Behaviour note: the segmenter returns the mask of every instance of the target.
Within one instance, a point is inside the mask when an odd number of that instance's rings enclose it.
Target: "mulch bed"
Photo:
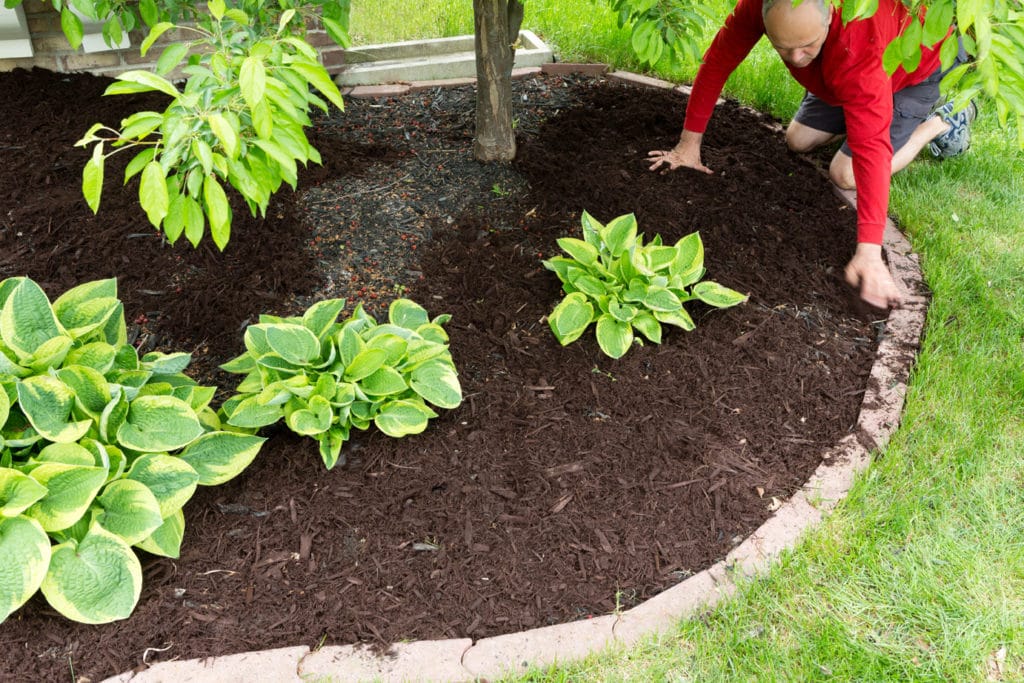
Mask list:
[[[230,391],[237,379],[215,368],[242,350],[242,329],[260,313],[295,314],[320,297],[363,300],[379,318],[399,294],[453,316],[448,328],[466,399],[460,409],[444,412],[423,435],[393,441],[376,432],[359,433],[345,446],[346,464],[325,472],[314,443],[274,428],[256,463],[230,484],[200,491],[186,507],[187,531],[179,560],[142,556],[146,584],[132,618],[100,627],[69,623],[37,597],[0,626],[2,680],[66,680],[73,673],[94,680],[149,663],[285,646],[489,636],[626,609],[719,560],[808,478],[826,448],[853,429],[873,356],[878,326],[855,308],[838,277],[854,246],[855,216],[834,197],[825,179],[761,126],[757,116],[727,102],[706,134],[705,162],[718,173],[651,174],[643,161],[648,150],[670,147],[679,131],[686,97],[583,77],[549,76],[515,83],[519,159],[509,166],[479,164],[471,159],[474,95],[472,88],[438,89],[388,100],[348,100],[346,112],[318,118],[311,137],[326,161],[273,201],[264,221],[237,207],[229,248],[165,244],[135,204],[135,183],[122,188],[118,171],[111,167],[100,213],[93,217],[80,197],[79,178],[87,153],[71,145],[94,121],[114,124],[137,107],[162,108],[160,98],[99,97],[107,81],[89,76],[19,71],[0,75],[0,278],[28,274],[54,296],[77,283],[116,275],[134,341],[140,348],[194,352],[192,376]],[[696,332],[669,331],[663,344],[635,348],[617,362],[601,355],[592,334],[562,349],[543,320],[561,295],[558,281],[539,261],[556,253],[555,238],[578,233],[583,208],[602,220],[635,211],[642,229],[671,241],[698,229],[706,245],[708,277],[752,295],[748,304],[722,312],[695,305]]]

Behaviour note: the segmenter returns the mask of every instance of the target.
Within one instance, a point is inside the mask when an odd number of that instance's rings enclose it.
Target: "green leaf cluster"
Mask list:
[[[665,57],[671,63],[700,63],[702,39],[712,24],[713,16],[709,3],[678,0],[607,0],[610,7],[616,13],[619,27],[631,26],[631,47],[641,62],[653,66]]]
[[[141,591],[141,568],[132,546],[160,555],[177,557],[184,528],[182,508],[198,486],[219,484],[238,474],[255,457],[263,438],[221,430],[218,417],[209,406],[215,389],[200,386],[182,373],[192,358],[186,353],[150,353],[141,357],[127,341],[123,309],[114,279],[90,282],[69,290],[51,303],[42,289],[30,279],[16,276],[0,283],[0,622],[39,590],[56,610],[68,618],[85,623],[104,623],[129,616]]]
[[[409,299],[397,299],[390,305],[388,323],[380,324],[359,305],[347,320],[336,320],[346,304],[342,298],[317,302],[300,317],[282,318],[263,314],[258,323],[247,328],[244,339],[247,351],[220,367],[229,372],[246,375],[220,410],[226,424],[242,429],[257,429],[283,419],[292,432],[316,438],[325,467],[334,468],[352,429],[366,430],[372,424],[389,436],[398,437],[423,432],[430,418],[438,416],[430,406],[448,409],[457,407],[462,401],[461,387],[448,347],[448,336],[443,326],[451,316],[443,315],[430,319],[426,310]]]
[[[194,23],[184,27],[162,18],[171,14],[167,8],[146,13],[156,20],[141,47],[144,56],[159,37],[174,29],[196,37],[167,45],[158,59],[156,73],[136,69],[120,74],[104,94],[128,94],[156,91],[166,94],[171,100],[164,112],[142,111],[123,119],[118,130],[95,123],[75,145],[92,148],[92,155],[83,170],[82,190],[94,213],[100,206],[106,158],[119,151],[137,149],[125,172],[124,183],[139,175],[139,201],[151,223],[163,231],[172,244],[183,235],[196,246],[207,232],[221,250],[229,242],[233,211],[225,187],[235,188],[253,215],[265,215],[271,196],[285,183],[295,189],[299,164],[320,163],[322,159],[305,134],[313,107],[327,111],[330,104],[344,108],[339,89],[319,60],[318,52],[303,37],[313,13],[335,40],[347,44],[347,2],[270,5],[249,0],[229,5],[222,0],[211,1],[207,13],[190,11],[191,3],[170,6],[178,14],[189,17]],[[181,90],[166,76],[179,67],[188,78]]]
[[[582,216],[583,240],[567,237],[558,240],[558,244],[570,257],[557,256],[543,262],[545,267],[555,272],[561,281],[566,295],[548,317],[550,327],[561,344],[566,345],[578,339],[592,323],[596,323],[596,337],[601,350],[611,358],[619,358],[627,352],[639,333],[653,343],[661,343],[662,323],[676,326],[688,331],[695,329],[694,321],[684,308],[685,302],[697,299],[717,308],[732,307],[747,300],[746,296],[712,281],[700,281],[705,274],[703,245],[698,233],[687,235],[671,246],[664,245],[658,234],[645,246],[633,214],[617,217],[604,226],[584,211]]]

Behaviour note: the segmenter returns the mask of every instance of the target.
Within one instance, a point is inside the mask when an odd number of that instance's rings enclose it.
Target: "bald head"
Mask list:
[[[770,41],[783,60],[796,67],[806,67],[817,57],[827,36],[831,17],[831,6],[828,0],[802,0],[795,7],[792,0],[763,0],[762,9],[766,33]]]

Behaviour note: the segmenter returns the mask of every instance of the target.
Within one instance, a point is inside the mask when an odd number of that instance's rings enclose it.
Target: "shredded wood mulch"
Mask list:
[[[816,468],[825,449],[853,429],[876,345],[877,325],[854,308],[838,277],[855,244],[855,216],[835,198],[820,174],[796,157],[750,113],[729,102],[718,111],[705,138],[705,161],[716,173],[649,173],[645,153],[674,144],[685,107],[685,96],[573,76],[533,78],[515,84],[519,156],[513,165],[482,165],[472,160],[473,88],[439,89],[393,99],[347,102],[347,110],[318,118],[312,136],[326,164],[306,171],[297,192],[275,198],[265,219],[252,219],[240,204],[227,251],[164,242],[135,203],[136,183],[121,187],[119,170],[109,167],[103,206],[94,217],[81,198],[78,179],[88,153],[71,145],[96,120],[115,124],[138,107],[163,108],[159,98],[99,97],[108,81],[89,76],[18,71],[1,75],[0,278],[28,274],[54,296],[81,282],[116,275],[135,343],[142,348],[194,352],[193,376],[228,393],[238,379],[215,368],[242,350],[242,331],[259,313],[296,314],[321,297],[361,300],[380,318],[397,295],[412,297],[435,314],[450,313],[451,346],[466,396],[461,408],[445,412],[421,435],[394,441],[376,432],[358,433],[344,448],[347,464],[325,472],[314,443],[274,428],[257,461],[234,482],[200,491],[186,507],[187,530],[180,559],[143,556],[145,585],[137,610],[128,621],[89,627],[64,620],[37,596],[0,626],[2,680],[67,680],[71,673],[94,680],[149,663],[287,646],[489,636],[626,609],[715,562],[770,515],[772,501],[790,496]],[[708,278],[752,295],[748,304],[724,312],[693,304],[696,332],[668,331],[663,344],[635,348],[617,362],[601,355],[592,334],[562,349],[544,319],[560,298],[559,282],[539,261],[557,253],[556,237],[578,234],[582,209],[603,220],[634,211],[644,232],[671,241],[698,229],[705,243]]]

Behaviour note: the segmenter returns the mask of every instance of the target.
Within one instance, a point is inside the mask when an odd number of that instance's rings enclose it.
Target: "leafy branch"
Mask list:
[[[217,0],[208,3],[209,14],[197,14],[195,26],[180,26],[165,20],[154,24],[141,48],[143,56],[167,32],[178,28],[198,35],[194,40],[169,44],[157,60],[156,73],[138,70],[123,72],[104,94],[128,94],[157,91],[172,99],[164,112],[142,111],[123,119],[119,131],[96,123],[75,145],[92,146],[93,154],[83,170],[83,193],[94,213],[99,209],[106,158],[125,148],[142,148],[126,167],[124,182],[140,174],[139,200],[152,225],[163,230],[172,244],[183,234],[195,246],[202,239],[207,224],[215,244],[222,250],[229,241],[232,213],[224,185],[235,187],[254,215],[264,215],[271,196],[284,182],[296,188],[298,164],[322,161],[305,134],[312,105],[327,111],[329,103],[344,108],[339,90],[319,61],[317,51],[302,38],[311,12],[290,8],[275,14],[256,2],[252,13]],[[188,80],[181,91],[165,76],[183,64]],[[323,21],[337,39],[347,40],[342,23],[328,18]]]

